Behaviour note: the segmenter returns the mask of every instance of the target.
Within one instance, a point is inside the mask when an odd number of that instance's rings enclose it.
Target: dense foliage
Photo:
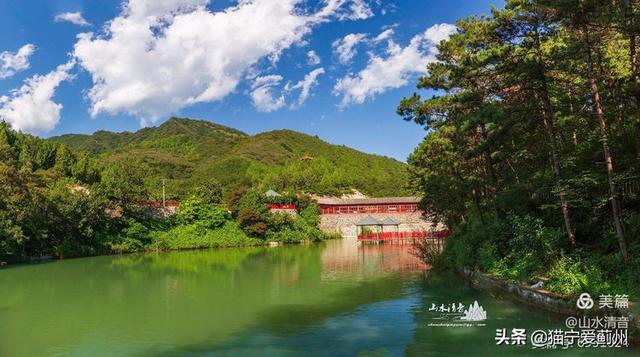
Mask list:
[[[412,186],[423,191],[422,206],[457,232],[448,243],[441,262],[452,262],[459,267],[477,268],[511,279],[528,283],[547,278],[549,288],[570,295],[583,291],[636,294],[640,281],[640,69],[637,38],[640,33],[640,1],[544,0],[509,0],[503,9],[493,9],[490,16],[466,18],[457,22],[458,31],[439,45],[438,61],[429,65],[429,74],[419,80],[418,88],[435,90],[436,96],[424,98],[417,94],[402,100],[397,112],[406,120],[413,121],[428,129],[427,137],[409,158]]]
[[[317,241],[327,237],[318,228],[320,211],[305,197],[290,196],[282,198],[301,207],[301,214],[295,217],[272,213],[269,209],[266,195],[256,190],[240,190],[228,192],[226,202],[223,186],[211,179],[202,180],[185,196],[176,215],[165,219],[155,219],[150,209],[140,204],[149,199],[144,180],[145,169],[130,160],[98,161],[83,154],[76,154],[65,145],[15,132],[4,122],[0,123],[0,262],[16,262],[47,256],[59,258],[121,252],[254,245],[264,244],[268,241],[295,242],[306,240]]]
[[[131,203],[143,199],[143,194],[135,184],[139,183],[131,168],[123,164],[113,164],[102,167],[86,156],[73,154],[65,145],[56,144],[12,131],[7,124],[2,122],[0,128],[0,261],[19,261],[31,256],[53,255],[61,257],[102,253],[105,247],[105,235],[119,230],[124,225],[123,216],[136,217],[141,212]]]
[[[406,186],[407,178],[406,165],[390,158],[367,154],[342,146],[328,144],[318,138],[288,130],[280,130],[249,136],[239,131],[206,121],[172,118],[159,126],[142,129],[134,133],[116,133],[100,131],[90,135],[80,135],[72,134],[51,138],[55,143],[64,143],[74,150],[87,153],[101,162],[131,161],[144,172],[145,187],[155,199],[161,199],[163,179],[165,180],[167,197],[171,199],[184,199],[202,182],[214,179],[226,190],[233,190],[244,187],[258,187],[264,191],[271,188],[281,192],[294,191],[303,191],[320,194],[337,194],[348,191],[353,188],[372,196],[403,195],[408,193]]]

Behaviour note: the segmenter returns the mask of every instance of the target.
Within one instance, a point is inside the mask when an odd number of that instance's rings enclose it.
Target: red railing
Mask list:
[[[410,239],[433,238],[446,238],[451,235],[451,230],[441,230],[439,231],[423,231],[401,232],[385,232],[377,233],[359,234],[357,239],[363,241],[377,241],[399,239]]]
[[[297,208],[298,207],[294,204],[271,204],[269,205],[271,209],[285,209],[296,210]]]
[[[321,214],[356,214],[361,213],[396,213],[417,212],[418,210],[417,204],[381,204],[375,205],[320,205],[321,210]]]

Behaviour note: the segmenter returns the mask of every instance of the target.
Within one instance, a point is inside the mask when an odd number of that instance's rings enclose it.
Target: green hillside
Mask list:
[[[87,152],[104,162],[125,161],[133,163],[144,171],[147,188],[157,199],[160,195],[162,179],[166,179],[168,198],[182,198],[194,185],[213,178],[228,189],[253,186],[264,188],[271,187],[280,191],[301,190],[321,194],[336,194],[354,188],[368,195],[399,195],[408,194],[406,187],[407,178],[406,165],[390,158],[363,153],[347,147],[329,144],[315,137],[289,130],[278,130],[251,136],[234,129],[206,121],[176,118],[171,118],[160,126],[145,128],[133,133],[128,132],[118,133],[99,131],[91,135],[70,134],[52,138],[48,140],[66,144],[74,150]]]

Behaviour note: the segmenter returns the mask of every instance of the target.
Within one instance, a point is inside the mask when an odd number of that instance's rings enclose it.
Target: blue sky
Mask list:
[[[145,125],[158,125],[172,115],[211,120],[252,134],[269,130],[286,128],[318,136],[326,141],[404,160],[426,134],[418,125],[402,121],[394,112],[401,98],[412,94],[421,71],[433,59],[435,43],[452,31],[456,19],[475,14],[487,14],[492,5],[501,6],[500,0],[397,1],[337,0],[316,1],[291,0],[220,1],[194,0],[32,0],[26,1],[0,0],[0,104],[0,116],[18,129],[45,137],[67,133],[91,133],[97,130],[134,131]]]

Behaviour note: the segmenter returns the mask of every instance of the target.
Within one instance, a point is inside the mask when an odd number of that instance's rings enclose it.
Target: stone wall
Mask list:
[[[149,206],[145,208],[145,213],[150,217],[158,219],[162,219],[167,218],[176,214],[178,209],[178,206]]]
[[[356,228],[355,224],[367,216],[371,216],[379,220],[386,218],[390,218],[399,224],[398,230],[406,232],[411,231],[417,231],[440,230],[445,229],[444,225],[440,224],[434,227],[431,221],[424,218],[420,212],[402,213],[366,214],[326,214],[321,216],[320,229],[326,232],[338,232],[344,237],[356,237]]]
[[[476,271],[468,269],[464,269],[458,273],[476,287],[494,292],[504,296],[512,300],[541,309],[562,315],[569,316],[580,316],[586,314],[594,315],[601,310],[594,309],[587,312],[577,309],[575,298],[571,298],[550,292],[543,289],[536,289],[510,282],[504,279],[492,276]],[[634,306],[632,302],[630,308],[617,310],[612,315],[629,317],[629,340],[635,345],[640,345],[640,321],[634,310]]]

